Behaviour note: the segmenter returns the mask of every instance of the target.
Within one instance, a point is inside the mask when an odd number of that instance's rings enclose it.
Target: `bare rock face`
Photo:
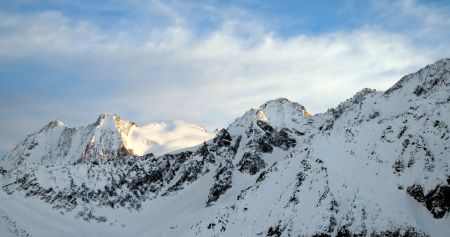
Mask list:
[[[419,202],[423,204],[433,215],[436,219],[442,218],[448,213],[450,212],[450,184],[444,185],[439,185],[427,193],[425,195],[423,188],[419,185],[416,184],[407,188],[407,193]]]
[[[215,181],[209,192],[208,199],[206,205],[210,206],[219,199],[219,197],[232,187],[232,179],[234,167],[231,161],[227,160],[217,168],[216,173],[214,176],[214,181]]]

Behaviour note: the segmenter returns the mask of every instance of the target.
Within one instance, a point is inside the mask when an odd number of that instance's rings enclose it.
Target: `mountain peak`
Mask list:
[[[101,114],[100,114],[97,119],[95,123],[97,125],[99,125],[106,121],[108,121],[108,120],[112,122],[113,121],[118,121],[122,120],[119,115],[116,114],[112,115],[105,113]]]
[[[291,101],[285,98],[278,98],[276,99],[270,100],[266,102],[259,107],[259,111],[275,109],[278,110],[275,112],[285,112],[289,110],[304,111],[308,116],[304,115],[305,117],[309,117],[309,114],[304,106],[296,102]]]
[[[304,106],[296,102],[293,102],[285,98],[279,98],[270,100],[261,105],[258,110],[251,109],[242,116],[236,119],[228,128],[228,132],[232,135],[237,135],[250,126],[252,122],[263,121],[268,123],[275,127],[282,128],[280,127],[292,128],[299,125],[305,119],[311,117],[310,113],[306,109]]]
[[[289,99],[282,97],[278,97],[280,98],[273,99],[266,102],[263,104],[279,103],[292,103]]]
[[[275,106],[278,105],[283,105],[283,104],[287,105],[291,105],[303,107],[303,106],[296,102],[290,101],[289,99],[282,97],[274,99],[273,99],[266,102],[259,107]]]
[[[52,120],[46,125],[50,127],[64,126],[64,122],[63,121],[58,119],[53,119],[55,120]]]
[[[64,124],[63,121],[62,121],[58,119],[54,119],[50,121],[46,124],[46,125],[39,130],[38,131],[37,133],[39,134],[40,133],[46,132],[53,129],[57,127],[61,127],[65,125]]]
[[[292,127],[288,124],[294,125],[291,123],[298,123],[302,119],[309,118],[310,114],[303,105],[289,100],[285,98],[278,98],[267,102],[260,106],[254,118],[256,121],[260,120],[268,122],[275,126],[286,127]]]
[[[443,87],[441,85],[448,81],[448,76],[450,72],[450,58],[444,58],[432,64],[430,64],[416,72],[405,76],[400,80],[396,83],[383,94],[387,95],[387,96],[396,92],[403,91],[404,93],[413,94],[417,96],[425,95],[426,94],[435,88]]]

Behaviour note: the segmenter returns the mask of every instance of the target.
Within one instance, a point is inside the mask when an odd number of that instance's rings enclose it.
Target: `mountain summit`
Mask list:
[[[229,126],[227,130],[232,134],[237,134],[241,132],[247,128],[253,123],[257,123],[259,121],[270,124],[272,126],[279,128],[297,128],[303,123],[311,116],[305,107],[295,102],[290,101],[285,98],[279,98],[267,102],[261,105],[257,110],[253,109],[249,110],[241,117],[237,119]]]
[[[69,128],[57,120],[30,135],[0,162],[1,187],[0,194],[0,234],[24,236],[251,236],[383,236],[446,237],[450,231],[450,59],[443,59],[403,78],[386,92],[364,89],[339,105],[322,114],[310,115],[303,106],[285,99],[276,99],[250,110],[213,136],[197,126],[180,122],[173,125],[155,124],[139,127],[116,116],[103,115],[94,123],[85,127]],[[205,141],[196,146],[168,153],[163,148],[159,154],[152,152],[153,144],[165,144],[162,133],[176,131],[171,135],[193,134]],[[182,136],[188,140],[193,136]]]

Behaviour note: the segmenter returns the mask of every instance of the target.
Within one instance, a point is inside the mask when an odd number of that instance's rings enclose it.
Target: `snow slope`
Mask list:
[[[164,144],[180,131],[180,140],[189,139],[190,131],[156,123],[136,129],[133,124],[102,118],[90,127],[73,132],[70,148],[63,148],[60,136],[66,129],[59,121],[52,122],[41,131],[30,136],[1,161],[0,232],[3,236],[183,236],[428,236],[445,237],[450,233],[450,131],[450,59],[444,59],[406,76],[386,92],[364,89],[346,101],[324,113],[311,116],[302,105],[283,99],[272,100],[246,113],[205,143],[178,151],[157,155],[148,152],[147,142],[140,142],[136,137],[145,137],[164,131],[154,142]],[[85,139],[73,139],[83,134],[91,134]],[[33,146],[31,154],[26,156],[28,146]],[[72,157],[86,157],[73,162]],[[68,162],[52,162],[60,158]],[[107,157],[119,153],[113,160]]]
[[[129,149],[133,150],[133,154],[140,156],[150,153],[150,152],[159,155],[169,152],[189,147],[195,146],[214,137],[214,134],[209,132],[202,127],[182,121],[172,121],[174,122],[158,123],[151,123],[142,127],[132,126],[127,134],[123,136],[125,145]]]

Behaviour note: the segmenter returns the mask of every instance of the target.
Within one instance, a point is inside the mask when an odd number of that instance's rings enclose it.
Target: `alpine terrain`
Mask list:
[[[443,59],[403,78],[385,92],[365,88],[338,106],[320,114],[310,115],[303,105],[282,98],[269,101],[239,117],[225,129],[213,134],[198,126],[179,121],[172,124],[152,124],[140,127],[117,116],[102,115],[93,123],[84,127],[70,128],[57,119],[28,136],[5,156],[0,162],[0,236],[308,236],[420,236],[450,237],[450,59]]]

